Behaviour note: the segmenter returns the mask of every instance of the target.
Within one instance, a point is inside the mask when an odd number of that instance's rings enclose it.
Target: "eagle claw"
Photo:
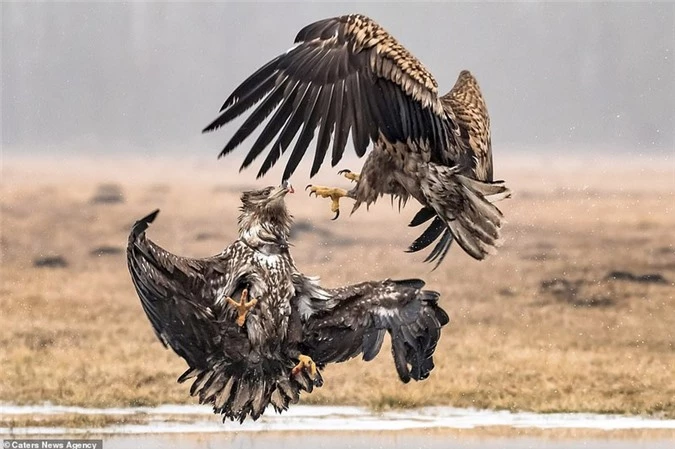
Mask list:
[[[343,176],[353,182],[358,182],[360,179],[360,174],[352,172],[351,170],[347,169],[343,169],[339,171],[338,170],[338,174]]]
[[[309,195],[311,197],[313,193],[317,197],[330,198],[332,202],[331,205],[331,211],[336,214],[331,220],[335,220],[340,216],[339,202],[340,198],[347,196],[349,194],[346,190],[338,188],[331,188],[319,186],[314,186],[310,184],[306,186],[305,190],[310,190]]]
[[[303,370],[306,370],[312,379],[316,379],[317,370],[315,362],[308,356],[302,354],[298,356],[299,363],[292,369],[291,374],[295,376]]]
[[[230,297],[227,297],[227,302],[233,306],[234,306],[238,313],[238,316],[236,320],[236,324],[240,327],[243,327],[249,310],[254,308],[258,301],[257,299],[253,298],[249,301],[245,301],[248,297],[248,290],[244,289],[241,293],[240,299],[239,303]]]

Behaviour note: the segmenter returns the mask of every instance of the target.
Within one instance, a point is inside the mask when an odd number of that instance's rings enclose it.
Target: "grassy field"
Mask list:
[[[437,271],[422,262],[423,256],[402,253],[419,231],[405,226],[418,208],[411,204],[399,215],[385,199],[373,208],[332,222],[327,200],[308,198],[300,191],[287,202],[296,219],[293,254],[301,271],[321,277],[324,285],[333,286],[370,279],[420,277],[442,294],[442,305],[452,316],[436,351],[436,368],[427,381],[401,385],[387,349],[369,364],[356,359],[324,370],[325,386],[301,398],[302,403],[360,404],[379,409],[433,405],[555,412],[570,411],[645,414],[675,418],[675,174],[669,162],[650,169],[630,165],[583,164],[560,167],[545,176],[546,165],[512,163],[499,173],[515,191],[514,198],[499,205],[509,220],[504,230],[505,244],[497,255],[479,264],[455,247]],[[176,380],[186,364],[158,342],[140,305],[126,269],[124,249],[132,222],[157,207],[163,210],[148,235],[166,248],[182,255],[205,256],[218,252],[235,237],[238,193],[248,176],[223,175],[223,165],[208,168],[168,161],[140,163],[123,159],[107,164],[105,172],[86,162],[16,160],[4,160],[1,192],[0,375],[0,402],[28,404],[45,402],[96,407],[196,402]],[[348,185],[345,181],[326,169],[313,183]]]

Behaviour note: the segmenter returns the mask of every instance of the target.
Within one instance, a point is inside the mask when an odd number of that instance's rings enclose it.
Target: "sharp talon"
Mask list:
[[[306,190],[312,187],[312,186],[313,185],[309,184],[305,187],[305,191]]]
[[[339,211],[340,206],[339,204],[339,200],[344,197],[348,196],[349,192],[343,189],[318,186],[308,185],[306,189],[309,188],[310,191],[309,196],[311,197],[313,193],[315,197],[327,198],[331,200],[331,211],[336,214],[331,220],[336,220],[339,216],[340,212]]]
[[[346,178],[353,182],[358,182],[360,179],[360,174],[352,172],[351,170],[347,169],[343,169],[338,172],[338,174],[342,175]]]

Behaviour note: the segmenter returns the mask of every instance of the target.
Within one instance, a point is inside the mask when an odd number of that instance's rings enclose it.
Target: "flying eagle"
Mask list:
[[[127,260],[132,279],[144,310],[161,342],[188,362],[189,369],[179,377],[179,382],[194,378],[190,393],[199,396],[200,403],[211,404],[223,417],[242,422],[248,415],[256,420],[270,403],[279,412],[298,400],[301,391],[310,392],[323,383],[319,370],[329,363],[343,361],[361,354],[366,361],[378,355],[386,331],[391,335],[393,354],[398,375],[404,381],[425,379],[433,368],[433,354],[442,326],[449,322],[446,314],[438,305],[437,292],[422,290],[424,283],[418,280],[368,282],[336,289],[322,289],[317,279],[305,276],[298,271],[289,252],[288,238],[292,219],[285,206],[284,197],[292,189],[286,185],[242,193],[238,239],[217,255],[202,259],[180,257],[161,248],[146,237],[145,231],[157,215],[158,210],[135,223],[129,237]]]
[[[499,246],[502,214],[492,203],[511,194],[502,181],[493,181],[492,155],[489,116],[478,83],[468,71],[462,71],[455,85],[446,95],[439,96],[436,80],[423,65],[378,24],[364,15],[348,15],[322,20],[308,25],[298,33],[293,47],[264,65],[237,87],[224,103],[217,118],[202,131],[212,131],[226,124],[259,103],[225,146],[219,156],[230,153],[274,112],[240,166],[245,169],[272,143],[258,174],[263,176],[296,139],[283,174],[283,180],[289,179],[304,156],[318,128],[317,140],[310,176],[314,176],[322,165],[332,139],[331,166],[335,165],[342,159],[349,134],[357,155],[363,157],[371,140],[374,144],[359,175],[348,170],[339,171],[357,184],[350,190],[309,185],[310,193],[332,199],[332,211],[339,217],[339,199],[346,196],[355,200],[352,213],[364,202],[369,205],[387,193],[404,205],[411,196],[424,206],[409,225],[416,226],[434,218],[427,230],[409,247],[409,251],[419,251],[439,239],[426,261],[442,262],[454,239],[471,256],[480,261]]]

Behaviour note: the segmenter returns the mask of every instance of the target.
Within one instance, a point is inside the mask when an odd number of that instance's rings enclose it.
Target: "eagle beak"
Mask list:
[[[294,189],[288,180],[284,180],[282,183],[281,187],[285,189],[286,189],[286,192],[284,193],[295,193],[295,191]]]
[[[289,193],[294,193],[294,190],[292,186],[286,181],[284,181],[281,185],[274,189],[270,196],[270,199],[276,199],[283,198]]]

